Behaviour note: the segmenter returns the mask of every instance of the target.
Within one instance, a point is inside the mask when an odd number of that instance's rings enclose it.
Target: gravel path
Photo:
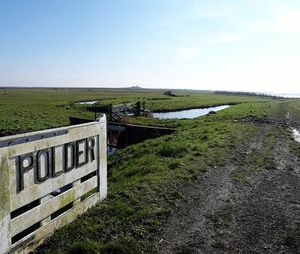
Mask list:
[[[247,172],[246,176],[239,181],[233,179],[231,175],[242,167],[251,167],[248,163],[250,158],[257,154],[263,153],[265,148],[263,142],[273,127],[268,123],[262,123],[260,127],[260,131],[248,142],[246,146],[241,148],[236,156],[236,161],[221,168],[212,168],[205,173],[200,175],[196,181],[184,187],[184,196],[183,200],[164,225],[159,233],[149,238],[146,244],[147,248],[154,253],[300,253],[300,159],[293,154],[283,135],[276,136],[272,144],[272,149],[269,153],[272,164],[272,168],[261,168]]]

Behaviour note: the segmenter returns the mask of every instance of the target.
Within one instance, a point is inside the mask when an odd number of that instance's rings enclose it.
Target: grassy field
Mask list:
[[[230,103],[234,103],[259,101],[263,102],[268,100],[268,98],[260,97],[232,96],[215,94],[207,92],[176,90],[173,92],[179,97],[172,97],[163,95],[164,90],[130,89],[37,89],[0,89],[0,131],[9,133],[18,132],[24,132],[68,125],[70,116],[77,117],[94,118],[94,113],[86,111],[86,106],[76,104],[76,102],[83,101],[92,101],[97,100],[103,105],[125,103],[134,103],[138,101],[145,101],[147,108],[154,111],[161,111],[200,107]]]
[[[173,91],[183,97],[174,97],[164,96],[162,90],[121,90],[95,90],[13,89],[0,92],[1,129],[8,130],[34,130],[64,125],[68,124],[68,116],[93,117],[92,113],[86,112],[84,106],[73,105],[76,101],[91,100],[99,100],[104,104],[108,103],[135,102],[139,100],[145,100],[148,108],[152,110],[166,110],[215,105],[226,103],[240,103],[216,114],[188,120],[160,120],[140,117],[136,119],[131,119],[132,122],[154,124],[172,127],[176,127],[176,133],[131,146],[119,151],[109,159],[108,197],[74,222],[55,233],[45,244],[38,249],[36,253],[135,253],[148,252],[146,243],[149,235],[156,233],[177,206],[178,202],[182,199],[182,187],[197,180],[200,175],[210,169],[221,167],[235,160],[237,151],[242,146],[247,146],[248,139],[259,131],[259,127],[246,119],[264,119],[283,118],[288,110],[296,118],[300,116],[299,100],[277,100],[265,97],[239,96],[225,96],[208,93],[185,91]],[[267,153],[261,153],[251,159],[260,167],[268,167],[270,160]],[[233,181],[242,182],[245,178],[243,170],[238,170],[232,174]],[[71,105],[68,110],[63,105]]]
[[[167,121],[172,126],[177,125],[177,130],[175,134],[162,137],[131,146],[118,152],[109,162],[109,194],[107,199],[86,213],[73,223],[56,233],[40,250],[49,253],[140,253],[147,250],[142,243],[151,234],[157,231],[176,207],[177,202],[182,198],[181,188],[183,184],[197,180],[198,175],[210,168],[222,166],[235,159],[236,150],[242,145],[247,145],[247,140],[258,131],[258,127],[242,120],[248,117],[256,117],[260,118],[271,117],[281,104],[280,100],[279,101],[259,102],[236,105],[215,115],[189,120]],[[257,155],[256,160],[265,165],[268,163],[267,154]],[[237,181],[242,181],[244,172],[235,172],[232,177]]]

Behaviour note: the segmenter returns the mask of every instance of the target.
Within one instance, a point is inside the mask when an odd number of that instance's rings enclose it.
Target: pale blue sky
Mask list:
[[[294,0],[125,0],[0,0],[0,86],[86,86],[115,87],[137,85],[149,87],[259,91],[268,92],[300,92],[300,0]]]

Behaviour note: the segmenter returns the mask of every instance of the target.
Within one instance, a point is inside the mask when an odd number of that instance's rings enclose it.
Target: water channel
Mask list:
[[[293,134],[295,141],[296,141],[300,143],[300,133],[297,129],[293,129]]]
[[[229,105],[224,105],[220,106],[204,108],[193,109],[177,111],[167,112],[161,112],[153,113],[153,117],[155,118],[164,119],[184,119],[184,118],[188,119],[192,119],[197,117],[206,115],[210,112],[216,112],[227,108],[231,106]]]
[[[85,105],[92,105],[98,102],[99,101],[81,101],[83,102],[79,102],[76,104]]]

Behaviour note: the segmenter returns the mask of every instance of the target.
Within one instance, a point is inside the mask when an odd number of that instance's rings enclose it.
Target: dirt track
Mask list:
[[[258,122],[260,131],[237,150],[235,158],[230,164],[217,168],[212,168],[205,173],[200,174],[197,180],[183,187],[184,198],[177,208],[163,226],[158,235],[150,236],[146,244],[148,250],[157,253],[300,253],[300,160],[293,152],[284,133],[290,130],[273,122]],[[279,130],[281,134],[276,135],[269,147],[268,154],[269,165],[257,169],[252,159],[257,154],[266,153],[265,141],[269,133]],[[231,177],[242,168],[243,175],[237,180]],[[286,125],[290,124],[288,116]]]

